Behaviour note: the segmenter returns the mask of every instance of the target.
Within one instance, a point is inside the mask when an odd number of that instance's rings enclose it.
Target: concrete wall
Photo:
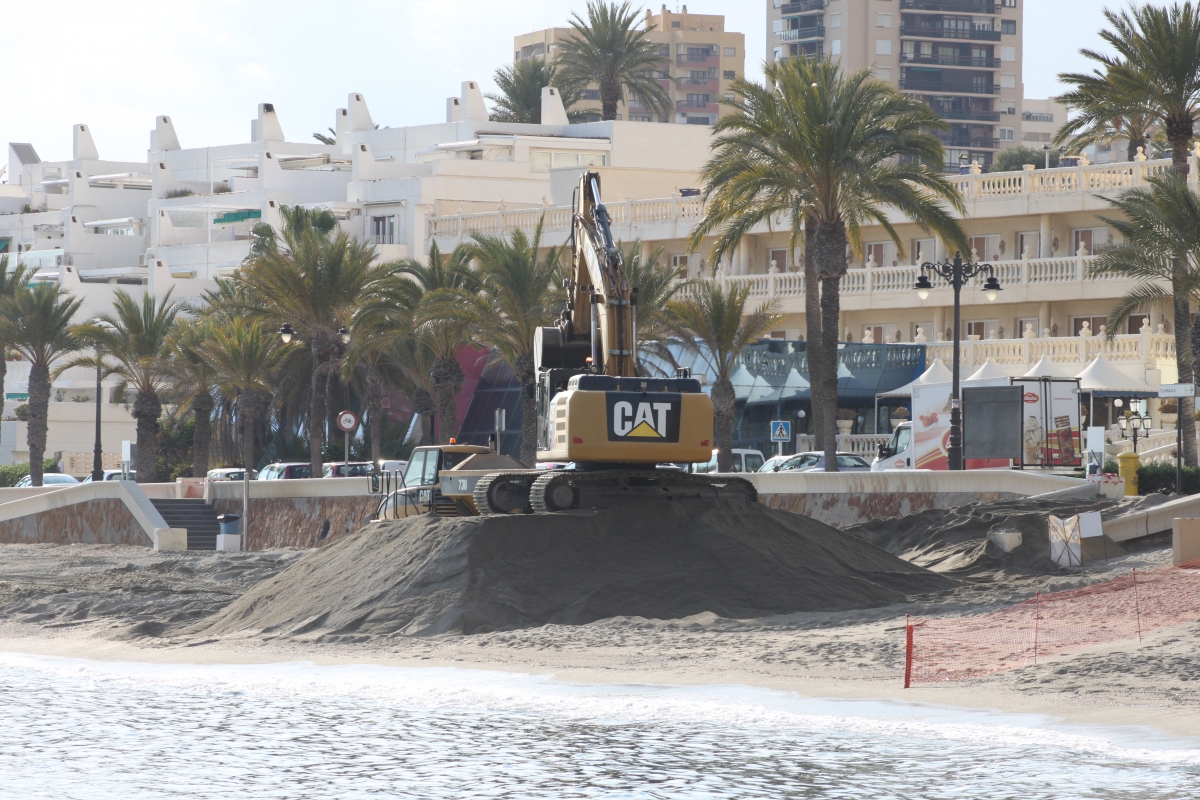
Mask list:
[[[249,549],[256,550],[277,547],[319,547],[354,533],[366,523],[379,503],[380,495],[368,493],[370,483],[367,478],[250,481]],[[243,484],[239,482],[214,482],[208,485],[206,498],[220,513],[243,514]]]
[[[135,484],[129,482],[109,481],[75,486],[16,499],[0,504],[0,543],[94,543],[157,546],[159,535],[168,530],[161,516]],[[173,541],[172,546],[164,549],[179,549]]]
[[[813,518],[838,528],[872,520],[897,518],[932,508],[951,508],[969,503],[1035,495],[1083,484],[1082,480],[1061,476],[1012,471],[970,471],[957,473],[932,471],[894,471],[863,473],[784,473],[752,474],[747,476],[756,486],[762,503]]]

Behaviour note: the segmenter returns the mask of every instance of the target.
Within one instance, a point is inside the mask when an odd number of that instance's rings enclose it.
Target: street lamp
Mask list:
[[[967,281],[983,273],[989,274],[984,286],[984,293],[990,303],[994,301],[1002,289],[994,274],[993,265],[965,262],[957,251],[953,261],[944,263],[930,262],[923,263],[920,268],[921,272],[914,287],[920,299],[925,300],[933,286],[929,278],[929,272],[938,275],[949,282],[954,292],[953,355],[953,377],[951,401],[951,422],[949,444],[949,469],[954,470],[963,470],[960,394],[960,338],[961,334],[960,309],[960,299],[961,289]]]
[[[102,425],[101,421],[102,371],[100,343],[97,339],[95,343],[96,363],[96,394],[95,417],[95,433],[92,478],[93,483],[104,479],[102,454]],[[96,326],[100,326],[102,322],[99,318],[95,318],[91,323]]]
[[[1121,430],[1122,439],[1127,438],[1125,434],[1127,430],[1132,430],[1133,452],[1137,453],[1137,443],[1139,430],[1148,432],[1151,428],[1152,423],[1152,419],[1149,414],[1141,415],[1136,411],[1129,416],[1121,415],[1118,419],[1118,425]]]
[[[295,333],[290,323],[285,322],[282,326],[279,331],[282,340],[284,344],[288,344],[293,340]]]

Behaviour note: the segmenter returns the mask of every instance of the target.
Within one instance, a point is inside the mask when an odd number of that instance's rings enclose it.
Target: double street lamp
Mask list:
[[[1126,438],[1126,431],[1132,431],[1133,449],[1133,453],[1137,452],[1138,431],[1143,431],[1148,434],[1152,424],[1152,417],[1148,414],[1142,415],[1135,410],[1131,415],[1127,416],[1123,414],[1119,416],[1117,422],[1120,429],[1122,438]]]
[[[1001,289],[992,265],[965,262],[957,251],[951,263],[924,262],[920,268],[920,274],[914,288],[921,300],[926,300],[934,287],[929,278],[930,273],[937,275],[949,282],[954,293],[953,350],[953,378],[951,400],[951,420],[948,453],[950,470],[963,470],[960,394],[960,338],[961,334],[960,309],[961,289],[968,281],[984,273],[989,274],[982,290],[990,303],[995,301]]]

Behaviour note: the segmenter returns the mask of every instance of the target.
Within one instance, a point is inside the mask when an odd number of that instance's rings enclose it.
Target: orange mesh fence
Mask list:
[[[906,628],[905,687],[918,683],[961,680],[1034,664],[1040,658],[1059,654],[1075,648],[1133,638],[1155,629],[1200,619],[1200,561],[1180,566],[1141,571],[1073,590],[1042,594],[1014,606],[974,616],[910,620]]]

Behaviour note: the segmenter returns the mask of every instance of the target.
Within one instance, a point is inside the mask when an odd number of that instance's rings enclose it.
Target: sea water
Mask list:
[[[889,703],[805,700],[792,694],[734,686],[680,687],[632,685],[580,686],[541,677],[466,670],[294,664],[197,666],[98,662],[0,654],[0,797],[104,800],[140,798],[900,798],[1194,798],[1200,795],[1200,747],[1195,743],[1161,740],[1146,732],[1106,732],[1049,725],[1038,719]]]

